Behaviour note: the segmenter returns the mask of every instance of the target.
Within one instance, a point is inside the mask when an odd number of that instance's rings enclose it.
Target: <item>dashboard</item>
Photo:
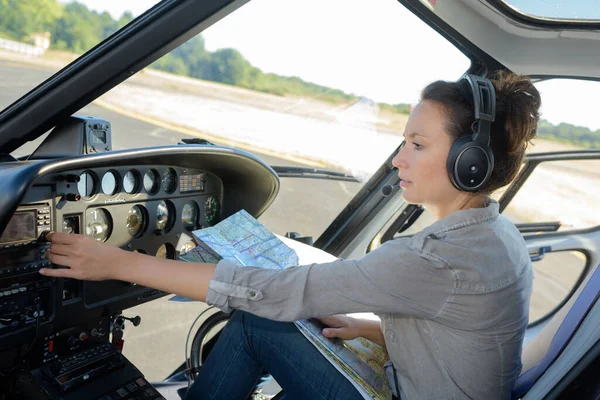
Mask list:
[[[168,294],[132,283],[117,281],[92,282],[44,277],[37,272],[43,267],[57,267],[44,258],[49,244],[42,240],[44,232],[52,230],[86,235],[100,241],[151,256],[173,259],[195,246],[192,231],[213,225],[243,208],[256,218],[265,211],[275,198],[279,189],[279,177],[266,163],[249,153],[236,149],[211,145],[181,145],[125,150],[50,159],[0,162],[0,359],[15,349],[33,342],[35,346],[29,349],[27,360],[28,370],[46,376],[62,377],[63,382],[52,386],[57,390],[78,386],[61,374],[41,373],[43,365],[77,357],[76,352],[98,347],[103,351],[109,335],[115,326],[115,318],[124,310]],[[89,338],[89,346],[82,343],[81,337]],[[113,364],[101,363],[102,368]],[[92,339],[91,330],[97,333]],[[111,355],[114,364],[117,356]],[[70,346],[79,340],[78,346]]]

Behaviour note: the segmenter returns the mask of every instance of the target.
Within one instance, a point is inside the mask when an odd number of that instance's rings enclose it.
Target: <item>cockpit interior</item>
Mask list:
[[[44,259],[48,246],[44,235],[51,230],[84,235],[134,251],[158,257],[173,259],[194,245],[190,231],[213,225],[241,208],[259,215],[273,200],[279,185],[277,174],[264,162],[247,152],[213,145],[207,142],[191,143],[137,150],[111,151],[111,122],[90,117],[70,117],[65,123],[57,126],[41,145],[17,167],[2,165],[4,180],[0,186],[19,188],[18,196],[3,200],[3,206],[14,208],[13,217],[3,223],[0,240],[0,355],[4,370],[2,387],[19,398],[96,399],[120,393],[136,399],[163,398],[119,351],[125,318],[122,310],[168,295],[163,292],[127,282],[115,281],[94,282],[44,277],[37,271],[44,267],[61,268]],[[102,375],[87,386],[87,381]],[[140,319],[130,318],[136,326]],[[72,157],[63,158],[70,151]]]

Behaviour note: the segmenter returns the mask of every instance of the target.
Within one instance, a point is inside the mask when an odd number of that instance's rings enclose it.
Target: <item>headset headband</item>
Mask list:
[[[495,89],[490,80],[476,75],[469,74],[465,74],[464,78],[470,85],[473,96],[474,112],[474,118],[477,127],[474,131],[472,140],[478,144],[487,147],[490,143],[490,138],[491,124],[495,121],[496,107],[496,98]]]

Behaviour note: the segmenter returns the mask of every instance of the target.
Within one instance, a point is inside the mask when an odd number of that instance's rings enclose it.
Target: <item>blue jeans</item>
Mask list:
[[[245,312],[235,311],[223,330],[218,340],[202,367],[197,378],[185,397],[186,400],[214,399],[246,399],[253,390],[264,369],[268,371],[282,388],[288,399],[323,399],[358,400],[363,398],[349,381],[334,367],[321,354],[303,335],[293,323],[268,320]]]

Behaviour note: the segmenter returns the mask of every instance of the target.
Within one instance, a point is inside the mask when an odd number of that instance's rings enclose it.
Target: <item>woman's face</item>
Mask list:
[[[403,190],[403,197],[407,202],[426,206],[442,207],[453,202],[460,192],[454,188],[448,176],[446,163],[451,144],[451,137],[446,133],[445,124],[446,118],[441,106],[434,102],[425,100],[419,103],[410,114],[404,133],[406,143],[394,158],[392,163],[398,170],[398,174],[401,179],[400,185]]]

